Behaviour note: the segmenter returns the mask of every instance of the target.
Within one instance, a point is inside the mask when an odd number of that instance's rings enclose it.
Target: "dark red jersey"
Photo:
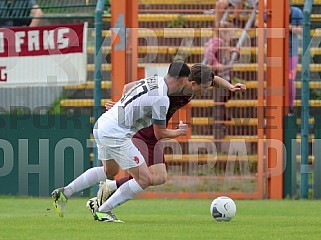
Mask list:
[[[155,136],[153,128],[153,124],[151,126],[140,130],[134,135],[132,140],[135,145],[140,151],[144,157],[147,165],[149,166],[155,164],[164,163],[164,158],[163,149],[160,144],[156,144],[158,141]],[[169,96],[170,103],[166,118],[167,118],[167,123],[177,110],[183,107],[189,103],[193,96],[185,96],[180,94],[173,96]]]

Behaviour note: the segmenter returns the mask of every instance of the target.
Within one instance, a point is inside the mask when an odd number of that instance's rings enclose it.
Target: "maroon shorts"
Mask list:
[[[132,140],[134,144],[139,150],[142,154],[146,162],[147,166],[155,165],[156,164],[165,163],[164,156],[164,150],[162,144],[158,142],[154,134],[153,127],[152,125],[151,127],[145,128],[141,130],[133,136]]]
[[[140,151],[145,159],[147,165],[149,166],[162,163],[165,163],[164,156],[164,151],[163,146],[156,138],[154,134],[154,130],[152,125],[146,128],[142,129],[133,136],[133,142]],[[170,104],[167,115],[167,122],[171,118],[176,111],[186,105],[194,96],[186,96],[181,93],[174,96],[169,96]]]

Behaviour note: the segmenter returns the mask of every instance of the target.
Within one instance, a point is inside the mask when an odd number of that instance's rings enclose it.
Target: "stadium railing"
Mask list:
[[[182,49],[189,51],[187,61],[191,64],[201,61],[203,52],[203,43],[208,39],[213,36],[213,30],[206,30],[201,33],[198,28],[212,27],[213,23],[214,15],[204,15],[203,12],[215,7],[215,1],[188,1],[176,0],[172,1],[156,0],[141,0],[139,6],[140,16],[139,14],[140,24],[139,36],[140,40],[138,52],[143,59],[147,54],[157,54],[154,65],[168,64],[172,57],[176,55],[183,38],[194,37],[195,45],[188,49]],[[241,49],[242,54],[251,56],[251,62],[235,64],[232,69],[234,75],[232,79],[244,82],[248,87],[249,93],[245,93],[242,97],[238,96],[234,96],[225,104],[227,113],[231,116],[231,119],[227,119],[222,122],[226,128],[226,133],[223,139],[215,139],[211,129],[217,121],[212,114],[212,109],[215,105],[212,96],[202,99],[196,99],[192,101],[190,105],[192,113],[191,123],[193,123],[192,135],[190,140],[201,141],[209,140],[215,142],[225,143],[231,140],[243,140],[248,143],[252,144],[249,148],[249,156],[257,156],[257,128],[259,124],[257,116],[258,112],[258,104],[256,99],[257,93],[257,76],[258,66],[256,62],[257,45],[256,40],[256,31],[254,28],[247,32],[254,47]],[[106,41],[102,49],[102,54],[107,56],[107,63],[102,64],[101,69],[103,76],[103,90],[110,91],[111,71],[111,66],[108,61],[108,56],[110,52],[109,42],[111,33],[106,29],[102,33]],[[61,103],[66,109],[77,108],[85,106],[91,107],[94,105],[92,95],[88,95],[86,99],[79,99],[63,100]],[[164,39],[164,27],[168,27],[177,26],[181,29],[176,29],[165,36],[169,39]],[[156,36],[158,45],[152,45],[146,46],[145,40]],[[320,72],[321,68],[320,64],[310,64],[310,69],[316,73]],[[189,163],[182,161],[190,159],[184,154],[182,160],[179,160],[178,165],[189,165]],[[166,157],[171,165],[175,165],[175,157],[171,157],[167,152]],[[88,70],[92,77],[95,70],[94,64],[88,64]],[[191,36],[184,28],[194,27],[195,31],[195,35]],[[146,56],[147,62],[141,62],[139,66],[145,67],[152,65]],[[316,81],[312,81],[311,86],[316,90],[321,87]],[[174,9],[173,13],[176,7],[179,11],[173,14],[164,13],[170,8]],[[320,106],[320,100],[312,100],[311,105],[316,107]],[[320,51],[315,47],[310,53],[320,56]],[[109,96],[106,94],[101,102],[102,106],[109,100]],[[94,88],[94,84],[89,84],[85,87],[81,86],[80,89],[84,88],[90,90]],[[320,35],[320,30],[311,29],[311,35],[315,34]],[[104,22],[110,22],[110,14],[105,14]],[[225,163],[219,166],[220,170],[226,167],[226,161],[221,161]],[[304,1],[295,1],[296,5],[302,6]],[[88,53],[94,53],[94,49],[92,47],[88,48]],[[151,32],[143,29],[145,27],[152,31],[156,34],[150,36]],[[295,104],[298,108],[301,103],[298,99]],[[298,81],[295,86],[300,89],[301,85]],[[187,140],[180,140],[184,145],[188,142]],[[210,114],[212,117],[204,117],[204,114]],[[156,14],[144,14],[149,11]],[[301,65],[298,65],[298,71],[301,71]],[[314,17],[318,22],[318,16]],[[201,13],[198,17],[196,13]],[[244,121],[244,119],[249,119],[249,121]],[[95,79],[90,77],[89,80]],[[252,163],[256,164],[257,160]],[[314,3],[318,4],[318,0]],[[241,31],[237,34],[241,35]],[[223,103],[215,103],[219,105]]]

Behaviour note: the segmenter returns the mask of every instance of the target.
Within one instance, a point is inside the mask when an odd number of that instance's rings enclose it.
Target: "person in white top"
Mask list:
[[[138,81],[116,104],[99,118],[93,131],[98,149],[98,159],[105,160],[114,159],[121,168],[130,172],[143,189],[147,187],[150,180],[149,172],[142,155],[134,145],[131,139],[140,129],[145,128],[153,124],[155,128],[159,128],[160,135],[157,139],[170,138],[174,138],[180,136],[186,135],[187,129],[166,129],[166,116],[169,105],[169,99],[167,95],[180,91],[184,85],[182,83],[183,79],[176,79],[170,75],[166,77],[151,77]]]
[[[153,124],[157,139],[171,138],[186,135],[188,130],[186,128],[174,129],[166,129],[166,116],[169,105],[169,100],[168,95],[182,92],[186,94],[193,93],[199,94],[202,90],[211,86],[214,75],[211,68],[204,65],[200,66],[199,76],[199,82],[189,81],[187,76],[181,77],[181,72],[189,71],[189,67],[184,62],[173,62],[170,66],[166,77],[150,77],[139,81],[117,102],[113,108],[102,115],[96,123],[93,131],[98,150],[98,159],[101,160],[105,167],[107,160],[114,160],[122,169],[126,170],[134,178],[120,187],[112,196],[113,201],[106,201],[100,208],[96,214],[97,220],[114,222],[119,221],[110,211],[115,207],[129,200],[149,186],[152,178],[149,170],[142,155],[132,142],[131,137],[141,129],[149,126]],[[54,201],[54,206],[58,214],[62,217],[65,204],[71,192],[87,188],[100,181],[107,176],[95,176],[91,174],[92,179],[83,179],[81,175],[66,187],[57,189],[52,192],[52,197]]]
[[[177,91],[183,87],[180,81],[173,81],[173,78],[169,76],[165,79],[164,77],[153,76],[139,81],[117,102],[113,108],[103,114],[96,123],[96,129],[94,129],[95,138],[98,139],[102,137],[109,138],[113,141],[113,139],[122,139],[123,142],[130,138],[141,129],[150,126],[151,124],[160,125],[166,125],[166,115],[169,105],[169,100],[168,95]],[[171,130],[171,134],[165,131],[166,137],[172,138],[186,134],[179,130]],[[127,169],[127,165],[122,168]]]

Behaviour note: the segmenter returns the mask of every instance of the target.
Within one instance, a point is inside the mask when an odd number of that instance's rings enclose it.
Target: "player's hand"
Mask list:
[[[179,125],[177,125],[177,129],[188,129],[188,124],[183,123],[183,121],[180,121]]]
[[[234,85],[233,86],[230,90],[231,92],[244,91],[246,90],[246,86],[244,84],[238,83]]]
[[[117,102],[115,102],[109,101],[111,102],[107,102],[105,105],[106,111],[110,110],[115,104]]]
[[[188,124],[183,123],[183,121],[180,121],[179,125],[177,127],[179,131],[180,129],[180,135],[182,136],[186,136],[188,132]]]
[[[178,131],[180,136],[186,136],[188,133],[188,128],[184,129],[179,129],[175,130]]]

